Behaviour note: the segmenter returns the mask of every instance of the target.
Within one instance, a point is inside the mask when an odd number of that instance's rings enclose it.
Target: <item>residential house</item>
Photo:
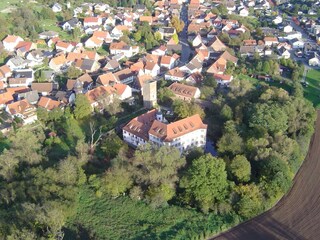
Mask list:
[[[185,79],[187,83],[194,85],[197,84],[201,84],[203,81],[203,75],[201,73],[197,72],[195,73],[194,73],[189,76]]]
[[[277,38],[275,37],[265,37],[264,40],[265,46],[271,47],[271,46],[279,44],[279,42]]]
[[[62,54],[58,56],[51,59],[49,63],[49,67],[54,70],[54,71],[59,72],[62,70],[66,70],[66,66],[67,62],[65,55]]]
[[[53,12],[57,13],[62,11],[62,6],[58,3],[54,3],[51,9],[52,9]]]
[[[145,65],[144,72],[145,74],[150,75],[154,77],[158,75],[159,75],[160,71],[160,65],[159,67],[158,63],[152,61],[148,61],[148,63],[147,61]]]
[[[165,73],[165,80],[178,81],[182,81],[187,77],[187,73],[183,71],[179,70],[181,69],[177,67]]]
[[[25,68],[29,65],[30,61],[24,59],[19,56],[17,56],[10,58],[6,63],[6,65],[12,70],[21,69]]]
[[[230,53],[226,51],[222,54],[221,54],[219,58],[211,65],[207,71],[207,73],[218,74],[223,74],[225,71],[227,67],[227,63],[230,62],[236,65],[238,60],[239,59],[235,57],[230,54]]]
[[[100,63],[94,60],[88,59],[77,59],[75,63],[75,67],[76,67],[81,70],[88,73],[97,71],[101,67]]]
[[[16,94],[17,96],[17,100],[27,99],[25,100],[27,100],[29,104],[36,104],[38,102],[39,98],[39,96],[38,91],[34,90],[36,91],[30,91],[18,93]]]
[[[310,54],[310,57],[308,61],[309,66],[319,67],[320,65],[320,57],[317,53],[313,52],[315,53]]]
[[[276,25],[280,24],[280,22],[281,24],[283,20],[281,16],[277,15],[279,16],[274,17],[276,18],[271,21]]]
[[[117,96],[120,100],[124,100],[132,97],[132,88],[129,86],[125,84],[119,83],[116,84],[112,86],[115,90],[115,92]]]
[[[74,17],[69,20],[64,22],[61,27],[62,27],[62,29],[66,31],[70,31],[73,30],[73,29],[78,27],[79,29],[82,26],[80,20],[79,22],[78,18]]]
[[[282,47],[278,49],[278,53],[280,57],[280,58],[289,59],[291,55],[290,53],[286,48]]]
[[[12,72],[9,66],[8,65],[4,65],[0,67],[0,81],[6,82],[7,78],[11,76],[12,74]]]
[[[18,56],[25,57],[25,56],[28,52],[37,48],[36,44],[32,42],[20,41],[16,47],[15,46],[15,50]]]
[[[2,42],[3,46],[6,51],[12,52],[16,49],[15,48],[19,43],[20,42],[24,40],[19,36],[12,35],[8,35],[8,36],[4,38]]]
[[[229,86],[229,85],[233,79],[233,76],[229,75],[221,74],[215,74],[213,75],[218,84],[222,86]]]
[[[102,46],[104,41],[99,38],[98,38],[94,36],[90,37],[90,38],[86,40],[85,45],[86,48],[98,48]]]
[[[117,78],[118,82],[120,82],[124,84],[128,84],[132,83],[135,79],[136,77],[135,73],[128,68],[124,68],[126,69],[123,69],[119,71],[114,73],[115,77]]]
[[[96,26],[101,26],[102,24],[102,18],[98,17],[85,17],[83,23],[84,28],[86,28]]]
[[[6,106],[6,112],[7,112],[11,115],[13,119],[16,117],[20,118],[22,119],[24,124],[30,124],[36,121],[37,120],[36,107],[30,104],[29,103],[26,99],[24,99],[19,101],[11,103]]]
[[[175,54],[172,56],[162,56],[160,62],[160,66],[170,70],[170,69],[174,68],[177,64],[177,60],[179,57],[179,55]]]
[[[107,63],[103,69],[103,70],[113,72],[117,71],[121,69],[121,67],[118,61],[114,59],[111,59],[111,60],[107,62]]]
[[[124,42],[122,41],[118,42],[114,42],[110,44],[110,53],[113,54],[122,54],[127,57],[131,57],[139,52],[139,47],[137,46],[130,46]]]
[[[201,93],[199,89],[199,88],[175,82],[176,83],[172,83],[168,88],[171,92],[172,91],[176,98],[186,101],[188,101],[190,102],[191,100],[200,98]]]
[[[150,25],[152,25],[153,21],[153,20],[152,16],[140,16],[139,21],[142,22],[146,22]]]
[[[8,91],[4,91],[6,92],[0,92],[0,109],[4,109],[7,105],[8,104],[12,103],[14,100],[12,92]]]
[[[122,128],[124,141],[133,146],[136,147],[143,145],[149,142],[158,146],[164,146],[162,145],[171,146],[177,148],[181,153],[195,147],[204,147],[206,143],[206,139],[207,125],[203,124],[202,120],[198,114],[192,116],[175,122],[169,123],[165,120],[161,112],[154,109],[133,119],[126,125]]]
[[[248,17],[249,15],[249,10],[247,8],[243,8],[239,11],[239,15],[243,17]]]
[[[303,49],[304,47],[304,43],[303,41],[296,38],[291,40],[290,39],[290,44],[291,44],[293,49]]]
[[[171,38],[176,32],[175,28],[171,27],[164,27],[160,28],[158,32],[161,34],[161,39],[167,38]]]
[[[33,83],[31,84],[31,88],[33,91],[37,91],[39,93],[43,96],[45,96],[51,94],[53,90],[58,90],[58,84],[56,84],[52,82],[42,82],[40,83]]]
[[[293,27],[289,24],[289,25],[284,26],[283,31],[285,33],[291,33],[293,31]]]
[[[89,101],[92,108],[99,108],[103,109],[105,105],[108,105],[112,103],[114,98],[114,91],[113,87],[109,86],[100,86],[98,87],[88,91],[85,95]]]
[[[63,104],[59,101],[54,100],[48,97],[46,97],[42,96],[39,101],[37,105],[38,105],[38,107],[46,109],[48,111],[50,111],[56,108],[58,108],[62,106]]]
[[[212,40],[212,42],[209,47],[210,52],[221,52],[226,50],[227,48],[227,47],[216,35]]]
[[[8,84],[9,82],[10,87],[27,87],[31,85],[31,84],[34,80],[34,73],[32,69],[18,69],[14,71],[13,76],[13,77],[8,79]]]
[[[39,36],[40,39],[48,40],[49,39],[59,37],[59,34],[57,32],[53,31],[45,31],[39,34]]]
[[[62,41],[58,41],[55,46],[56,50],[58,51],[60,50],[64,52],[72,52],[72,51],[74,48],[74,46],[70,43]]]
[[[118,79],[117,78],[113,73],[109,72],[110,73],[103,74],[98,76],[96,83],[102,85],[102,86],[106,86],[113,85],[118,82]]]
[[[153,50],[151,54],[154,55],[160,56],[164,56],[165,55],[167,51],[167,47],[163,45],[161,45],[161,46],[154,50]]]

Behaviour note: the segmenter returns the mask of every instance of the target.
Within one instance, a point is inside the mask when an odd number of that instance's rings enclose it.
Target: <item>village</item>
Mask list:
[[[8,35],[2,41],[2,50],[8,53],[7,61],[0,68],[0,131],[5,134],[11,130],[15,121],[21,125],[32,124],[37,121],[39,109],[50,111],[58,108],[63,109],[68,106],[74,106],[77,95],[84,95],[90,103],[93,112],[103,112],[107,106],[119,101],[130,106],[137,106],[136,110],[145,110],[123,126],[123,140],[135,147],[150,141],[160,146],[163,145],[176,146],[181,152],[194,146],[201,147],[206,145],[207,126],[198,114],[169,123],[165,117],[174,115],[169,105],[163,106],[158,102],[160,86],[173,94],[174,99],[198,104],[203,109],[210,106],[210,102],[214,97],[214,91],[207,93],[205,97],[202,91],[204,82],[214,81],[218,88],[227,90],[232,81],[239,76],[235,72],[236,68],[246,69],[245,62],[250,61],[290,59],[304,63],[306,71],[320,66],[319,46],[320,34],[319,19],[308,19],[301,14],[300,18],[282,17],[280,8],[276,13],[272,2],[266,0],[236,1],[225,1],[221,3],[208,3],[200,0],[192,0],[188,3],[180,0],[154,2],[151,13],[144,4],[138,4],[133,8],[111,7],[107,4],[84,3],[73,8],[74,16],[68,20],[58,23],[60,30],[80,35],[79,41],[71,41],[61,38],[58,32],[52,31],[40,32],[38,41],[31,41],[18,35]],[[264,81],[272,81],[272,74],[268,74],[269,69],[263,64],[261,73],[249,75]],[[251,21],[260,21],[252,15],[258,11],[264,19],[264,26],[254,30]],[[57,3],[50,7],[54,13],[60,13],[65,6]],[[288,67],[275,64],[277,69],[272,71],[282,74]],[[304,87],[309,84],[303,79]],[[320,6],[318,1],[314,6]],[[247,18],[252,20],[242,21]]]

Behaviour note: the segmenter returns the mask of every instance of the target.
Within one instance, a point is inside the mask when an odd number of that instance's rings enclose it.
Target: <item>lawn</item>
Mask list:
[[[0,2],[0,11],[1,11],[10,7],[13,7],[15,4],[20,3],[20,0],[3,0],[1,1]]]
[[[313,70],[309,70],[306,77],[306,81],[308,82],[308,86],[304,88],[304,94],[305,98],[306,98],[313,103],[314,107],[319,108],[320,106],[320,70],[316,70],[312,69]]]
[[[79,198],[77,206],[77,214],[68,221],[65,239],[142,239],[192,239],[200,237],[208,237],[235,224],[233,216],[223,217],[214,214],[205,215],[194,210],[173,206],[155,209],[141,201],[134,201],[127,197],[120,197],[115,200],[104,194],[100,197],[97,197],[94,191],[85,185],[79,193]]]

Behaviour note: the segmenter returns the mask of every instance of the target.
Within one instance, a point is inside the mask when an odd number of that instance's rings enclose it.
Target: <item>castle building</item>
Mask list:
[[[160,111],[154,109],[133,119],[129,123],[123,127],[123,140],[134,147],[148,143],[148,142],[156,145],[160,147],[164,145],[178,148],[181,153],[189,149],[196,147],[204,147],[206,143],[207,125],[203,123],[199,115],[197,114],[174,122],[168,123],[165,119]]]

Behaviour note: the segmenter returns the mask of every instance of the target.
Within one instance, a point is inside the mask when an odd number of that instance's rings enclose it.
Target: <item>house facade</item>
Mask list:
[[[123,138],[125,142],[135,147],[149,143],[153,144],[160,147],[165,145],[177,148],[181,153],[196,147],[204,147],[206,143],[207,125],[203,123],[199,115],[197,114],[175,122],[168,123],[165,119],[160,111],[154,109],[131,120],[128,124],[123,127]]]

